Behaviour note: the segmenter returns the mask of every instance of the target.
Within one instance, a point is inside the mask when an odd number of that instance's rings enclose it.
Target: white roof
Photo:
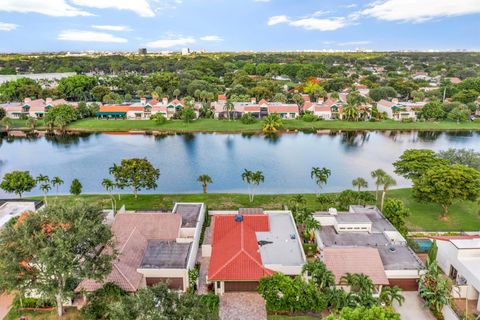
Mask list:
[[[480,238],[476,238],[472,239],[455,239],[449,240],[459,249],[480,249]]]
[[[11,218],[19,216],[23,213],[27,211],[36,211],[34,202],[22,202],[8,201],[1,205],[0,206],[0,228],[2,228]]]

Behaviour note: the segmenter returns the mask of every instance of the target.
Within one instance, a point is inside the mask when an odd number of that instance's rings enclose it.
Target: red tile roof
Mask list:
[[[103,105],[105,106],[100,106],[99,111],[100,112],[128,112],[129,108],[129,106],[123,105]]]
[[[264,232],[269,231],[269,224],[268,215],[262,214],[254,214],[244,215],[242,223],[235,221],[235,215],[215,215],[213,219],[212,244],[212,252],[208,276],[208,280],[247,281],[255,281],[265,276],[273,274],[273,272],[263,266],[256,237],[256,232]]]
[[[358,247],[329,247],[324,249],[323,248],[324,261],[327,268],[334,273],[337,285],[341,283],[341,277],[347,273],[362,273],[368,276],[375,285],[387,285],[389,284],[379,252],[376,248]]]
[[[297,105],[269,105],[268,107],[268,111],[272,113],[298,113],[299,111],[299,109]]]

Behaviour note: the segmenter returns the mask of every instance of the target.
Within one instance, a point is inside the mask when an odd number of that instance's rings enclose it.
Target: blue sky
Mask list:
[[[378,50],[421,50],[480,49],[480,0],[382,0],[378,1],[342,0],[0,0],[0,52],[29,52],[48,51],[111,50],[134,51],[140,47],[147,47],[150,51],[177,50],[183,47],[213,51],[232,51],[251,50],[266,51],[297,50],[320,50],[324,49],[345,50],[360,48]]]

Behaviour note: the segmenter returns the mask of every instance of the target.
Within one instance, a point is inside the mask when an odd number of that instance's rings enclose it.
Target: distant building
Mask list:
[[[147,49],[145,48],[139,48],[138,50],[138,54],[141,55],[146,55],[147,53]]]
[[[190,55],[192,51],[191,50],[190,48],[182,48],[181,50],[181,54],[184,55]]]
[[[58,81],[64,78],[72,76],[77,74],[74,72],[67,72],[63,73],[49,73],[29,74],[7,75],[0,75],[0,85],[8,81],[14,81],[20,78],[28,78],[39,82],[44,87],[54,87]]]

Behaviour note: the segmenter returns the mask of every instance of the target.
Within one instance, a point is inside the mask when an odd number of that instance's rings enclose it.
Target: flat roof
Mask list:
[[[474,238],[470,239],[455,239],[449,240],[459,249],[480,249],[480,238]]]
[[[337,222],[340,223],[345,223],[366,224],[372,224],[372,222],[368,217],[367,215],[363,214],[356,214],[340,213],[335,216]]]
[[[182,217],[182,222],[181,227],[191,228],[196,226],[201,210],[202,204],[193,204],[177,203],[175,209],[176,210],[172,213],[180,214]]]
[[[305,262],[303,251],[300,241],[297,236],[296,228],[292,216],[288,211],[284,213],[272,213],[268,214],[269,220],[270,231],[266,232],[257,232],[256,234],[263,265],[278,264],[288,266],[302,266]]]
[[[366,232],[345,232],[337,233],[333,226],[323,226],[320,232],[320,237],[323,243],[327,247],[368,247],[377,248],[382,259],[382,261],[386,270],[409,270],[422,268],[423,264],[411,249],[405,245],[393,245],[382,232],[374,232],[370,233]]]
[[[191,243],[178,243],[174,240],[149,240],[141,262],[139,268],[144,269],[180,268],[186,268],[187,266],[188,258],[191,246]]]
[[[21,201],[13,200],[0,200],[0,228],[8,222],[12,218],[19,216],[24,212],[29,211],[36,211],[40,207],[42,202],[36,201],[29,201],[19,200]]]

